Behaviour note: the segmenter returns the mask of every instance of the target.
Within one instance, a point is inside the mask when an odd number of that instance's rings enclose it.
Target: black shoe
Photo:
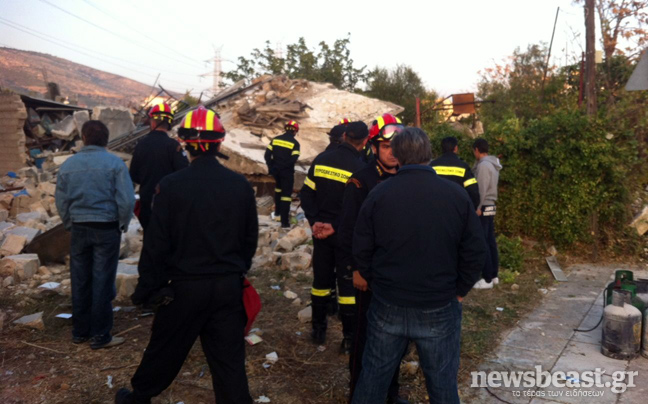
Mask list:
[[[341,344],[340,349],[340,354],[349,355],[350,355],[352,346],[352,341],[350,337],[344,337]]]
[[[94,350],[113,347],[122,344],[126,340],[122,337],[112,337],[110,341],[104,342],[102,343],[92,342],[90,347]]]
[[[73,336],[72,341],[75,344],[81,344],[86,342],[89,341],[90,338],[88,337],[77,337]]]
[[[115,404],[132,404],[133,402],[133,395],[131,391],[126,388],[122,388],[117,391],[117,392],[115,396]]]
[[[325,342],[326,334],[326,330],[313,330],[311,336],[313,343],[317,345],[323,345]]]
[[[394,396],[396,397],[388,397],[386,403],[389,404],[411,404],[409,401],[402,398],[398,396]]]

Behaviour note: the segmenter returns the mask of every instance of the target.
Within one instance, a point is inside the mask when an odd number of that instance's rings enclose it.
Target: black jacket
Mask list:
[[[146,234],[139,266],[140,277],[133,300],[146,301],[148,296],[171,280],[186,280],[207,279],[227,273],[246,273],[249,269],[257,247],[258,231],[258,222],[254,192],[251,186],[244,177],[222,166],[215,157],[203,156],[194,160],[188,168],[165,177],[159,184],[159,191],[155,197],[151,222]]]
[[[355,228],[353,242],[353,254],[362,277],[369,280],[374,296],[390,304],[405,307],[441,307],[451,301],[456,295],[465,296],[480,277],[486,258],[486,246],[482,228],[474,208],[465,191],[455,184],[438,176],[431,167],[420,165],[409,165],[400,168],[398,174],[389,180],[378,185],[368,196],[360,211]]]
[[[264,157],[270,174],[273,175],[282,172],[294,172],[294,167],[300,155],[300,146],[299,142],[295,140],[295,135],[291,132],[287,132],[274,138],[267,147]]]
[[[336,148],[319,154],[312,163],[300,193],[301,206],[311,226],[316,222],[331,223],[337,232],[339,224],[345,185],[351,175],[365,166],[358,151],[351,144],[343,143]]]
[[[346,270],[351,271],[356,270],[357,266],[354,262],[352,252],[352,245],[354,228],[356,223],[357,217],[363,203],[372,189],[380,183],[394,176],[395,175],[384,171],[376,160],[374,159],[372,163],[352,175],[347,182],[344,193],[341,221],[339,226],[338,237],[341,255],[341,260]]]
[[[131,162],[129,172],[133,182],[140,185],[139,195],[143,212],[147,221],[150,214],[150,209],[155,189],[160,180],[166,176],[179,170],[187,167],[189,163],[180,144],[175,140],[170,138],[165,131],[153,131],[140,140],[135,148]]]
[[[444,154],[430,163],[430,166],[434,168],[437,174],[441,177],[449,180],[463,187],[468,193],[475,209],[479,206],[480,198],[477,182],[468,164],[461,160],[454,152],[444,153]]]

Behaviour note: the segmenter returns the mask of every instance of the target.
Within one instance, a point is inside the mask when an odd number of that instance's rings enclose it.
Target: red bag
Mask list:
[[[245,330],[245,335],[247,335],[252,327],[253,324],[256,317],[260,311],[262,306],[260,297],[258,293],[252,285],[247,278],[244,278],[243,285],[243,302],[245,309],[247,317],[247,322]]]
[[[135,203],[134,210],[134,215],[139,219],[140,214],[141,210],[141,202],[138,198]]]

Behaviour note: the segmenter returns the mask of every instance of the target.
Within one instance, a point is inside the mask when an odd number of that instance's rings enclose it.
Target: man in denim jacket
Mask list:
[[[91,349],[105,348],[123,343],[125,339],[111,336],[113,322],[112,301],[115,296],[115,280],[120,248],[121,232],[126,230],[131,219],[135,201],[133,185],[126,166],[121,159],[106,150],[109,134],[107,127],[100,121],[92,120],[85,123],[82,128],[82,135],[85,146],[80,152],[66,161],[60,168],[55,195],[57,208],[66,229],[71,231],[70,265],[73,309],[73,343],[78,344],[91,340]]]

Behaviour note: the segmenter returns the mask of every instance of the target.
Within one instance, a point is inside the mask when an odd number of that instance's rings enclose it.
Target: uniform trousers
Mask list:
[[[216,404],[252,404],[245,368],[244,330],[247,320],[242,299],[242,279],[240,274],[228,274],[210,279],[171,282],[171,286],[174,292],[174,299],[170,304],[160,307],[154,318],[151,338],[138,369],[131,380],[134,401],[138,403],[148,403],[152,397],[157,396],[173,382],[195,342],[199,338],[211,372]]]
[[[277,173],[274,177],[276,183],[275,192],[275,215],[280,215],[282,227],[286,227],[290,226],[290,206],[293,198],[291,198],[294,184],[294,171],[290,170],[285,170]]]

